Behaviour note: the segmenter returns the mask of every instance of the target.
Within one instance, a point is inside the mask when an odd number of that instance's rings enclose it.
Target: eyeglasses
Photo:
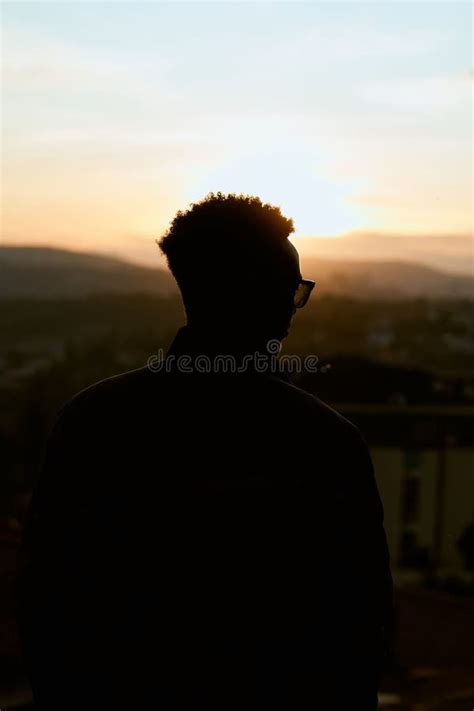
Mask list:
[[[296,289],[294,296],[294,305],[296,309],[303,308],[306,304],[310,296],[312,291],[316,285],[315,281],[310,280],[306,279],[301,279]]]

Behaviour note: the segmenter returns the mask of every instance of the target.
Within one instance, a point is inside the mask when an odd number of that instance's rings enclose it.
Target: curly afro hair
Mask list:
[[[241,274],[249,264],[264,264],[271,260],[271,256],[294,230],[293,221],[282,215],[279,207],[263,203],[259,197],[240,194],[211,193],[200,201],[192,204],[187,211],[179,211],[176,215],[167,231],[158,243],[168,262],[169,268],[179,283],[192,277],[193,273],[215,274],[224,269],[227,272],[240,270]]]

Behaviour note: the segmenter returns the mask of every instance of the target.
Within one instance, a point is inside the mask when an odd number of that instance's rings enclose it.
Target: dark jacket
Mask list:
[[[63,408],[51,436],[25,534],[19,591],[20,623],[26,660],[39,709],[226,709],[375,709],[379,675],[390,622],[392,592],[382,508],[367,447],[356,427],[328,406],[277,376],[255,372],[216,374],[180,373],[174,366],[169,372],[140,369],[101,382],[80,393]],[[184,329],[170,351],[176,355],[192,350]]]

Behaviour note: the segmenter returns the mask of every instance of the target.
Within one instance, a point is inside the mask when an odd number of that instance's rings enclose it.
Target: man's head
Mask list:
[[[293,221],[283,216],[278,207],[262,203],[258,197],[231,194],[211,193],[201,201],[192,205],[186,212],[178,212],[159,244],[180,287],[189,323],[235,333],[240,337],[267,339],[274,338],[282,340],[287,333],[294,310],[294,296],[301,278],[298,253],[287,237],[293,232]]]

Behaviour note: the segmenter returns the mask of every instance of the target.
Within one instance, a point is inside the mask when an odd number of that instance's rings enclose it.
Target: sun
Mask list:
[[[281,153],[263,153],[258,155],[243,156],[221,164],[208,172],[193,184],[190,193],[189,201],[199,200],[207,193],[213,191],[244,193],[257,195],[264,201],[280,206],[283,213],[295,221],[295,236],[335,236],[358,228],[361,222],[360,207],[351,202],[350,198],[357,190],[357,185],[331,178],[324,173],[323,166],[303,156]]]

